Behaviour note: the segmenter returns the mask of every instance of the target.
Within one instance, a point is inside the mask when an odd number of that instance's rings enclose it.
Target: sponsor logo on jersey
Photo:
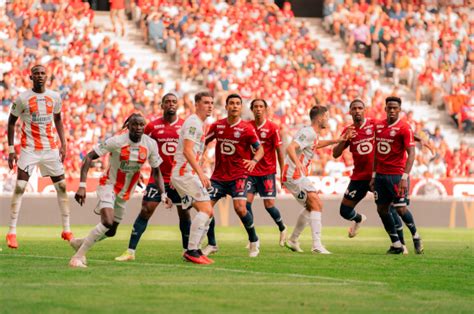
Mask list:
[[[47,124],[51,122],[52,122],[52,115],[45,115],[39,114],[35,112],[35,113],[32,114],[31,117],[33,123],[42,124]]]
[[[157,124],[159,125],[155,125],[154,128],[156,129],[160,128],[164,128],[164,124]]]
[[[225,128],[225,125],[217,125],[218,130],[219,129],[221,129]]]

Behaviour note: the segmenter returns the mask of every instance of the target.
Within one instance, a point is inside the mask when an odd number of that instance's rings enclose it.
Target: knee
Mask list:
[[[24,194],[27,185],[27,181],[22,180],[18,180],[15,186],[15,188],[14,193],[20,195]]]
[[[353,208],[344,204],[341,204],[340,207],[340,215],[345,218],[351,218],[347,216],[349,216],[353,210]]]
[[[62,194],[65,193],[66,193],[66,184],[64,180],[60,181],[54,184],[54,186],[57,192]]]
[[[235,207],[235,211],[239,217],[243,217],[247,214],[247,210],[245,206],[239,205]]]
[[[264,202],[264,207],[267,208],[271,208],[275,206],[275,201],[272,199],[265,199]]]
[[[191,220],[190,210],[185,210],[180,207],[178,207],[178,216],[180,220]]]
[[[150,219],[154,212],[154,207],[153,209],[145,206],[143,206],[140,212],[140,216],[145,219],[147,220]]]
[[[114,221],[110,227],[106,226],[107,227],[110,229],[104,234],[108,237],[114,237],[117,231],[117,230],[119,223],[115,222]]]

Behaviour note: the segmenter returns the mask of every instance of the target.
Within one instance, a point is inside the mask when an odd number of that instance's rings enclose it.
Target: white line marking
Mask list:
[[[199,285],[204,286],[273,286],[271,287],[280,286],[345,286],[349,285],[348,283],[336,282],[278,282],[270,281],[268,282],[229,282],[225,283],[219,282],[199,282]],[[109,287],[111,283],[79,283],[75,282],[67,283],[44,282],[42,283],[0,283],[0,287],[15,287],[38,288],[46,286],[55,287]],[[155,283],[126,283],[126,287],[133,286],[148,286],[152,287],[157,286],[188,286],[192,284],[189,282],[164,282],[160,281]]]
[[[292,273],[274,273],[257,271],[237,269],[209,266],[187,265],[171,264],[155,263],[139,262],[135,261],[128,263],[119,262],[107,260],[88,259],[88,262],[111,263],[118,265],[129,265],[150,266],[154,267],[158,266],[172,268],[180,268],[196,270],[219,271],[231,273],[250,274],[262,276],[284,276],[292,278],[319,279],[320,280],[333,281],[348,284],[352,284],[375,285],[379,286],[386,285],[386,283],[375,281],[369,281],[349,279],[342,279],[323,276]],[[18,257],[37,258],[46,259],[69,260],[69,258],[64,257],[35,255],[9,254],[2,254],[0,257]]]

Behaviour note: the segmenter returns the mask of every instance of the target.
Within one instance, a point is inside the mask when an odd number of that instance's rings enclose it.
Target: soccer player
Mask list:
[[[206,145],[215,139],[216,141],[216,150],[215,167],[211,179],[212,188],[210,194],[213,205],[220,199],[228,195],[232,196],[234,209],[241,220],[248,234],[249,246],[249,257],[257,257],[259,253],[259,243],[253,221],[253,216],[246,208],[247,193],[246,184],[248,176],[255,168],[257,164],[263,156],[264,152],[253,127],[248,123],[241,120],[242,104],[242,98],[237,94],[230,94],[226,99],[227,118],[219,120],[212,124],[206,137]],[[215,221],[213,218],[208,233],[208,245],[203,250],[203,254],[207,256],[218,251],[214,230],[215,226]],[[255,151],[253,158],[251,156],[251,148]]]
[[[276,170],[277,156],[280,169],[280,173],[283,173],[284,159],[284,155],[281,146],[282,142],[280,136],[278,126],[272,122],[266,119],[266,113],[268,106],[267,102],[263,99],[253,99],[250,105],[250,108],[254,114],[255,120],[249,122],[255,130],[262,146],[264,150],[264,155],[251,174],[248,179],[247,186],[247,199],[246,208],[252,215],[252,205],[255,193],[258,192],[263,201],[265,208],[279,228],[280,234],[279,244],[283,247],[286,240],[287,229],[283,221],[279,211],[275,206],[276,188]]]
[[[189,236],[188,246],[183,256],[188,261],[198,264],[210,264],[214,262],[202,253],[199,248],[200,243],[207,231],[213,215],[213,207],[207,189],[211,187],[210,181],[199,164],[199,160],[204,151],[205,143],[205,129],[204,122],[212,114],[214,103],[213,96],[207,92],[201,92],[195,95],[195,102],[196,112],[185,120],[180,132],[177,149],[174,160],[175,162],[171,176],[171,182],[178,192],[181,197],[183,208],[188,209],[192,206],[197,210],[197,214],[193,219],[191,224]]]
[[[66,187],[63,163],[66,156],[66,142],[61,114],[62,105],[60,95],[56,92],[45,88],[47,77],[45,66],[36,65],[31,68],[30,78],[33,82],[33,88],[20,94],[12,105],[8,121],[8,140],[9,150],[8,163],[11,171],[17,163],[17,180],[11,203],[11,215],[9,232],[6,237],[8,247],[16,249],[18,245],[16,234],[17,223],[22,200],[28,181],[36,167],[39,166],[42,176],[50,176],[56,190],[62,219],[63,230],[61,236],[65,240],[70,241],[73,237],[70,227],[70,210]],[[15,125],[19,117],[22,121],[21,150],[19,159],[14,149]],[[59,147],[53,131],[53,122],[61,144]]]
[[[353,130],[349,129],[339,140],[318,140],[318,133],[327,127],[329,115],[327,107],[321,106],[314,106],[309,113],[311,125],[304,127],[297,132],[293,140],[286,149],[287,154],[285,159],[285,163],[282,180],[285,186],[295,198],[304,208],[299,214],[296,225],[289,239],[287,240],[286,245],[290,250],[297,252],[303,252],[299,243],[299,236],[309,222],[312,232],[312,253],[331,254],[323,245],[321,241],[322,217],[322,203],[318,196],[316,188],[307,176],[310,165],[315,154],[316,149],[346,141],[354,136]]]
[[[171,207],[171,200],[167,198],[162,175],[159,167],[162,162],[156,142],[148,136],[144,135],[145,119],[140,114],[134,113],[124,122],[123,131],[108,139],[91,150],[84,159],[81,169],[80,184],[75,196],[76,201],[82,206],[85,202],[86,196],[86,184],[87,174],[93,160],[110,153],[109,169],[101,177],[97,193],[99,201],[96,210],[100,211],[101,220],[85,239],[74,239],[69,243],[76,251],[69,263],[70,267],[87,268],[85,255],[96,242],[108,237],[113,237],[124,215],[126,203],[134,191],[140,176],[140,169],[147,160],[152,168],[152,174],[158,187],[158,192],[162,195],[161,200]]]
[[[173,164],[173,158],[176,151],[179,134],[178,134],[184,121],[177,116],[178,99],[175,94],[169,93],[163,96],[161,106],[163,110],[163,117],[155,120],[147,124],[145,128],[144,133],[149,136],[157,142],[159,154],[163,162],[160,166],[160,170],[163,176],[167,195],[176,206],[179,218],[179,226],[181,233],[183,249],[187,249],[191,219],[189,211],[182,208],[181,203],[181,198],[176,190],[170,186],[170,181],[171,171]],[[145,231],[149,220],[158,206],[161,202],[161,196],[152,176],[151,175],[142,202],[142,208],[134,223],[132,232],[130,238],[128,249],[120,256],[114,259],[118,261],[126,261],[135,259],[135,250],[142,235]]]
[[[409,174],[413,165],[415,154],[415,146],[413,133],[408,123],[400,119],[401,106],[402,102],[399,97],[387,97],[385,101],[385,110],[387,114],[387,120],[380,121],[375,124],[375,144],[376,148],[372,178],[369,185],[373,188],[378,213],[391,240],[392,244],[387,252],[389,254],[398,254],[403,253],[403,249],[402,244],[398,236],[393,218],[389,211],[391,204],[395,207],[398,213],[409,229],[412,235],[416,254],[423,254],[423,244],[421,238],[418,233],[412,214],[407,207],[409,203],[408,193],[409,191]]]

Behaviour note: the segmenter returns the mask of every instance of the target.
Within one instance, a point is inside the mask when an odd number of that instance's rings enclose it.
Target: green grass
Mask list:
[[[178,227],[150,227],[140,243],[136,261],[127,263],[114,262],[113,258],[123,252],[127,246],[130,226],[121,226],[116,238],[103,241],[96,245],[88,255],[89,269],[70,269],[67,265],[72,251],[65,242],[60,240],[58,227],[19,227],[18,234],[20,249],[11,251],[2,244],[3,250],[0,254],[0,313],[130,313],[193,312],[200,313],[231,312],[280,312],[285,313],[352,312],[371,313],[390,312],[427,312],[472,313],[474,306],[474,262],[473,253],[474,231],[464,229],[422,229],[426,253],[418,257],[409,243],[410,256],[387,256],[388,241],[382,229],[365,228],[356,239],[346,239],[346,228],[324,228],[324,242],[333,255],[327,256],[310,254],[310,236],[307,229],[301,241],[306,252],[301,254],[293,253],[277,245],[277,231],[270,227],[258,227],[261,243],[261,255],[255,259],[247,258],[245,235],[242,228],[217,228],[217,235],[221,250],[214,258],[215,265],[197,266],[182,261]],[[85,236],[91,227],[80,226],[74,229],[77,236]],[[4,235],[7,228],[0,228],[0,234]]]

